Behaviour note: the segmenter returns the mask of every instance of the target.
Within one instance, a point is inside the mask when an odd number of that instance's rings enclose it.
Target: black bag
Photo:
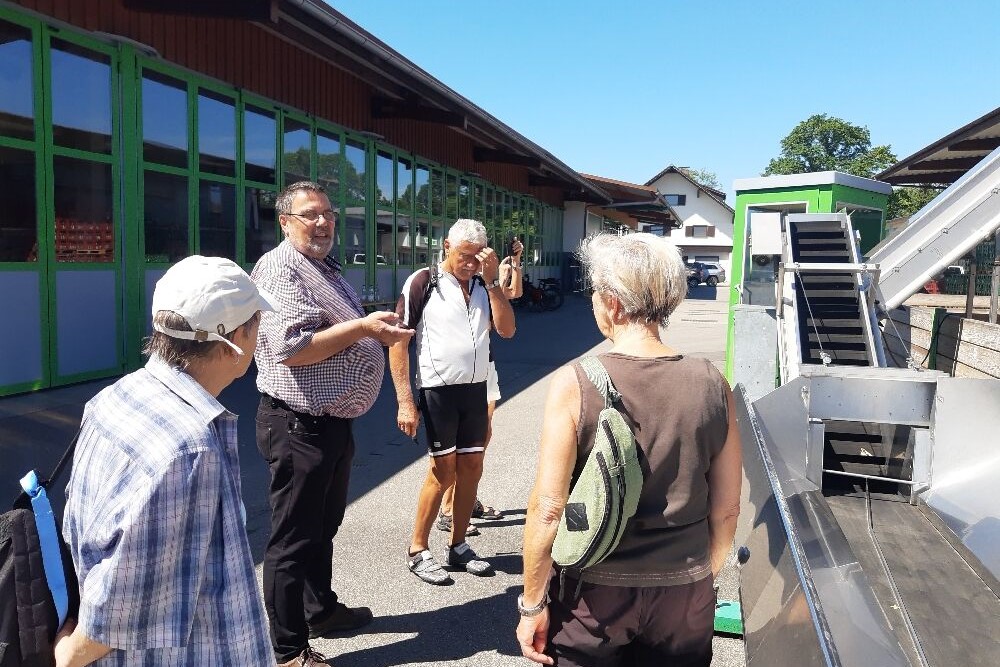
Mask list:
[[[38,511],[48,503],[35,501],[28,493],[22,492],[15,501],[13,510],[0,515],[0,667],[49,667],[53,661],[53,643],[60,626],[57,598],[64,618],[76,618],[79,606],[78,583],[67,546],[63,540],[53,512]],[[38,482],[35,495],[45,497],[46,491],[58,477],[72,456],[79,432],[57,465],[49,480]],[[53,531],[56,549],[43,550],[43,542],[52,545]],[[52,587],[65,590],[64,594],[53,596]],[[39,524],[48,539],[40,537]]]

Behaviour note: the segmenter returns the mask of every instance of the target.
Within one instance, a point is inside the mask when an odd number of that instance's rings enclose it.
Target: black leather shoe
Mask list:
[[[338,602],[336,608],[331,612],[324,619],[309,626],[309,639],[324,637],[331,633],[355,630],[368,625],[373,619],[373,615],[369,607],[351,608]]]

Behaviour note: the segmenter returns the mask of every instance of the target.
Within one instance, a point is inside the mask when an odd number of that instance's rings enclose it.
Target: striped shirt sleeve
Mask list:
[[[125,508],[103,558],[93,566],[83,584],[78,624],[85,635],[113,648],[125,650],[142,650],[185,646],[191,635],[198,599],[200,595],[219,507],[222,463],[217,452],[199,451],[179,455],[153,474],[147,485],[148,495],[137,497]]]

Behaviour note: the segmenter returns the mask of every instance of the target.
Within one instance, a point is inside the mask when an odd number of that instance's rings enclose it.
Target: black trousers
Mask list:
[[[256,419],[257,448],[268,463],[270,474],[271,533],[263,561],[263,591],[276,661],[285,662],[297,656],[308,644],[308,623],[320,620],[333,610],[339,599],[331,587],[333,540],[343,520],[347,499],[351,464],[355,449],[352,433],[352,420],[334,417],[317,417],[292,411],[283,402],[262,395]]]

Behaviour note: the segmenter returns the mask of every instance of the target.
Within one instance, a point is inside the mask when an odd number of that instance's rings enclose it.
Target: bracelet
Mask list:
[[[547,606],[550,600],[548,593],[546,592],[540,602],[536,606],[528,608],[524,607],[523,600],[523,594],[519,595],[517,599],[517,605],[519,614],[523,617],[533,617],[539,615]]]

